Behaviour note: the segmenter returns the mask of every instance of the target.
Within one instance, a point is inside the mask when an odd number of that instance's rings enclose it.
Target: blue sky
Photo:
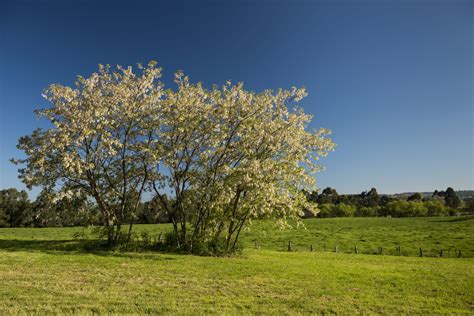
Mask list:
[[[201,81],[206,85],[242,81],[248,89],[258,91],[268,88],[305,86],[310,94],[301,104],[307,112],[315,115],[313,126],[330,128],[338,148],[324,162],[327,170],[318,176],[319,187],[331,186],[344,193],[357,193],[375,186],[381,193],[415,191],[430,191],[451,186],[457,189],[473,189],[473,1],[261,1],[184,1],[154,2],[132,1],[128,3],[97,1],[1,1],[0,10],[0,188],[15,187],[24,188],[17,178],[16,168],[7,160],[22,155],[15,147],[18,138],[45,124],[36,120],[32,110],[47,106],[40,93],[51,83],[72,84],[76,75],[89,75],[101,63],[126,65],[157,60],[164,69],[164,83],[171,85],[173,72],[181,68],[195,81]]]

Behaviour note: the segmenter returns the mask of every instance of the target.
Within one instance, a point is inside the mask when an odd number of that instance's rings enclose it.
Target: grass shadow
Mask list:
[[[91,246],[94,241],[97,246],[98,242],[97,241],[75,240],[74,239],[68,240],[40,240],[34,239],[30,240],[12,239],[0,239],[0,249],[8,251],[68,251],[72,252],[87,251],[90,244]]]
[[[21,251],[43,252],[45,253],[57,255],[68,254],[90,254],[107,257],[116,257],[136,259],[165,260],[174,260],[175,258],[163,256],[167,252],[144,250],[135,250],[131,251],[126,249],[113,249],[107,248],[104,240],[80,240],[76,239],[60,240],[38,240],[0,239],[0,250],[12,252]]]
[[[467,216],[462,216],[446,219],[442,219],[428,221],[431,222],[458,222],[463,221],[474,220],[474,215],[469,215]]]

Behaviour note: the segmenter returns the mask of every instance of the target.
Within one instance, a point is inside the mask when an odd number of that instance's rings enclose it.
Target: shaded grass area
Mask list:
[[[183,314],[232,313],[261,313],[265,314],[292,313],[388,313],[395,314],[472,313],[474,285],[474,259],[452,259],[420,258],[297,252],[289,253],[248,249],[240,258],[222,258],[150,253],[111,253],[104,255],[83,253],[8,251],[0,251],[0,314],[25,313],[179,313]]]

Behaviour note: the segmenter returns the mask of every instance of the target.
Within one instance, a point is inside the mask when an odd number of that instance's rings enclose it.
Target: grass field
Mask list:
[[[245,251],[237,258],[219,258],[147,252],[139,253],[103,251],[89,252],[80,247],[82,242],[71,237],[83,228],[56,228],[34,229],[26,228],[0,229],[0,314],[57,312],[86,314],[101,313],[177,313],[187,314],[230,313],[296,314],[303,313],[386,313],[393,314],[474,313],[474,258],[456,258],[416,257],[418,247],[422,246],[435,252],[439,249],[461,249],[464,257],[472,256],[474,218],[427,218],[405,219],[375,218],[305,219],[306,230],[275,230],[269,222],[257,223],[244,236]],[[356,240],[362,251],[383,246],[388,250],[401,243],[405,256],[349,254]],[[154,235],[169,228],[165,225],[139,225],[136,231],[152,231]],[[325,243],[328,249],[338,243],[340,253],[318,251]],[[289,238],[294,244],[293,252],[285,251]],[[309,253],[309,244],[314,244],[317,252]],[[255,239],[262,249],[254,249]]]

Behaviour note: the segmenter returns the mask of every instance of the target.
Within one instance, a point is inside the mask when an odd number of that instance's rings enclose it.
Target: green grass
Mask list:
[[[257,223],[244,236],[245,249],[241,256],[234,258],[220,258],[146,252],[138,253],[104,251],[88,252],[80,244],[88,241],[77,241],[72,236],[83,228],[56,228],[34,229],[26,228],[0,229],[0,315],[20,313],[65,313],[92,314],[96,313],[243,314],[257,313],[270,314],[280,313],[291,314],[324,313],[403,314],[474,314],[474,258],[450,258],[391,256],[322,252],[318,251],[322,244],[330,245],[338,243],[341,251],[352,246],[354,238],[365,239],[364,248],[394,245],[400,242],[406,251],[417,249],[419,243],[434,249],[451,247],[462,249],[465,256],[472,253],[474,219],[453,220],[448,218],[400,219],[373,218],[367,219],[347,218],[341,219],[305,220],[306,230],[276,230],[269,222]],[[170,228],[165,225],[138,225],[137,231],[152,231],[156,234]],[[294,252],[284,251],[289,237],[294,244]],[[308,251],[309,244],[314,244],[317,251],[312,253]],[[256,238],[262,249],[252,249]]]
[[[269,249],[282,251],[287,250],[288,241],[292,241],[292,248],[296,251],[309,251],[311,244],[316,251],[334,251],[337,244],[339,252],[353,253],[356,245],[359,253],[376,254],[380,252],[380,247],[384,248],[384,253],[388,255],[398,255],[398,247],[399,245],[403,256],[418,256],[421,247],[425,256],[439,256],[442,249],[443,256],[456,257],[460,249],[463,257],[474,257],[474,217],[465,217],[448,217],[440,218],[436,217],[422,218],[345,218],[315,219],[303,220],[306,229],[297,229],[285,230],[277,229],[269,222],[256,222],[244,236],[244,246],[249,247],[255,247],[255,240],[262,249]]]

